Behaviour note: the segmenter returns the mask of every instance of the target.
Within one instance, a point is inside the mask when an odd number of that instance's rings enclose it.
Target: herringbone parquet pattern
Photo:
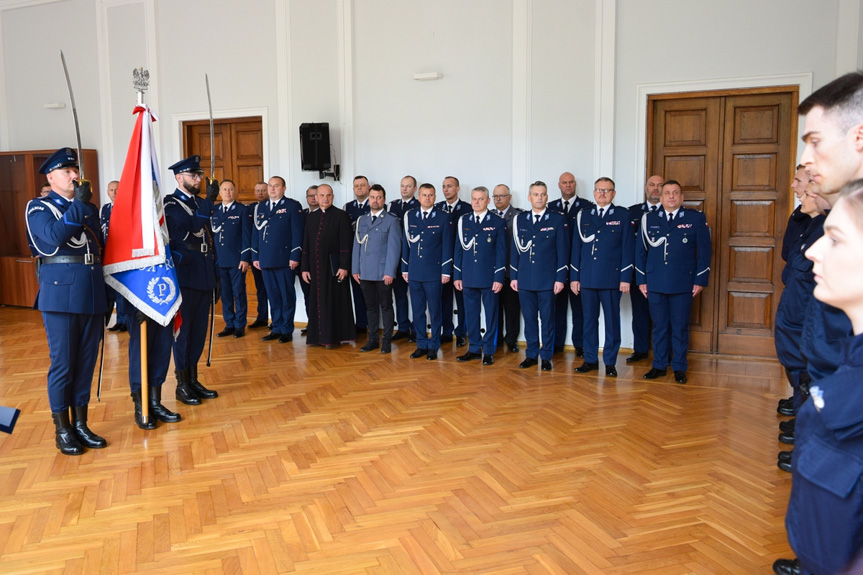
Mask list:
[[[500,352],[493,367],[455,362],[459,351],[449,345],[438,362],[407,358],[413,347],[405,343],[390,356],[360,353],[351,345],[332,351],[306,347],[298,331],[292,344],[265,344],[254,331],[245,338],[217,340],[213,368],[200,367],[201,379],[222,395],[197,407],[176,406],[173,375],[166,384],[166,405],[181,412],[185,420],[147,433],[134,426],[128,390],[125,335],[108,334],[102,403],[91,402],[91,427],[109,440],[109,448],[67,458],[56,452],[45,389],[47,347],[38,312],[0,307],[0,405],[18,406],[23,413],[12,436],[0,435],[0,571],[4,573],[354,573],[361,574],[498,573],[502,574],[765,573],[775,558],[790,555],[782,523],[791,477],[774,467],[777,450],[775,400],[786,392],[777,363],[693,358],[689,385],[642,382],[648,363],[632,368],[620,363],[618,380],[572,374],[573,353],[556,360],[554,373],[516,369],[522,356]]]

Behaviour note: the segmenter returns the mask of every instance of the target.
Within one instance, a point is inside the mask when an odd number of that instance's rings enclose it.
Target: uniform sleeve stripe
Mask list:
[[[291,250],[291,254],[294,250],[295,251],[303,249],[299,246],[294,248]]]
[[[698,276],[702,275],[710,270],[709,266],[708,268],[707,268],[696,274]]]
[[[500,271],[504,271],[505,269],[505,267],[501,267],[494,270],[494,273],[496,273]]]
[[[642,274],[644,274],[644,272],[638,268],[636,266],[635,268],[636,272]]]
[[[441,263],[442,266],[448,264],[453,261],[452,260],[451,258]]]
[[[624,272],[633,267],[633,265],[629,265],[621,270],[621,272]]]
[[[556,270],[559,271],[567,269],[568,266],[563,266],[559,268]]]

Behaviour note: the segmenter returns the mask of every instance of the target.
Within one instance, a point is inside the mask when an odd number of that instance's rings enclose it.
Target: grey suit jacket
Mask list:
[[[374,223],[370,213],[362,214],[357,221],[356,231],[354,237],[352,257],[352,274],[360,273],[361,280],[382,281],[384,275],[395,277],[401,253],[401,228],[399,220],[396,216],[383,211]]]

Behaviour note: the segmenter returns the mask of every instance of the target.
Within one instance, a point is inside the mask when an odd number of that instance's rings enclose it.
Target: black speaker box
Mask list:
[[[301,123],[300,128],[301,160],[302,171],[324,171],[331,169],[329,130],[329,123]]]

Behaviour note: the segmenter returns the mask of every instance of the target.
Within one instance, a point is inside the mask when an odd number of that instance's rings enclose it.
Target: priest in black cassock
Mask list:
[[[349,280],[352,251],[352,232],[350,219],[346,212],[332,205],[334,195],[331,186],[322,183],[317,190],[318,210],[307,215],[301,261],[302,280],[309,284],[309,315],[306,339],[307,345],[322,345],[329,349],[337,347],[341,343],[355,341],[356,335]]]

